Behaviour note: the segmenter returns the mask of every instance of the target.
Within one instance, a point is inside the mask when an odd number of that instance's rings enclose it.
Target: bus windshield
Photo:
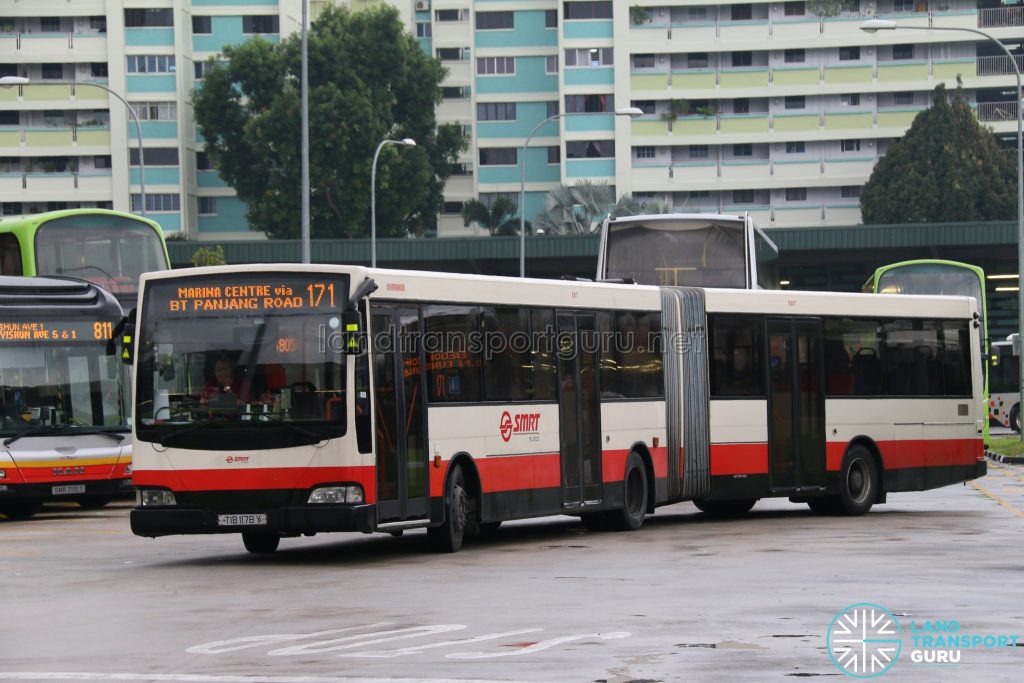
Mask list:
[[[0,322],[0,411],[3,417],[0,435],[8,437],[30,431],[34,434],[61,433],[78,428],[89,428],[115,432],[129,430],[129,386],[127,368],[115,353],[108,354],[107,341],[116,322],[34,320],[30,322]]]
[[[982,281],[973,270],[955,265],[939,263],[909,263],[885,270],[879,274],[875,292],[890,294],[947,295],[972,297],[976,302],[979,315],[984,316]],[[982,319],[982,330],[986,328]]]
[[[678,220],[662,220],[636,223],[632,221],[617,225],[611,222],[608,228],[605,278],[631,278],[639,284],[666,286],[685,286],[739,288],[747,287],[747,256],[744,220],[713,220],[706,218],[682,218]]]
[[[348,292],[348,275],[290,274],[263,275],[250,273],[190,278],[187,285],[150,281],[142,307],[137,361],[136,432],[139,440],[210,450],[262,449],[315,443],[343,435],[346,430],[345,356],[340,336],[340,312]]]
[[[66,275],[83,279],[103,287],[120,299],[137,296],[139,276],[145,272],[169,269],[161,238],[152,227],[124,217],[105,215],[79,215],[54,219],[44,223],[38,228],[35,239],[37,273],[43,275]]]

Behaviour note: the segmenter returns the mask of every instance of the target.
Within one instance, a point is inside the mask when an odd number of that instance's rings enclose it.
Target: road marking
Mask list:
[[[37,681],[47,680],[62,681],[70,680],[79,681],[141,681],[177,683],[451,683],[451,678],[344,677],[328,676],[307,676],[229,675],[132,673],[122,672],[6,672],[0,671],[0,680]],[[505,679],[460,679],[460,683],[524,683]]]
[[[1014,506],[998,495],[977,483],[977,481],[970,481],[969,484],[971,486],[1017,516],[1024,517],[1024,511],[1019,510]]]
[[[561,637],[543,641],[518,649],[500,652],[478,652],[452,653],[445,657],[452,659],[487,659],[528,654],[544,650],[557,645],[580,640],[611,640],[632,637],[630,632],[612,632],[610,633],[595,633]]]
[[[186,652],[194,654],[219,654],[266,645],[303,639],[320,637],[353,631],[368,628],[378,628],[392,625],[392,622],[379,622],[373,624],[369,624],[302,634],[280,634],[256,636],[249,636],[205,643],[187,648]]]
[[[363,634],[293,646],[273,650],[267,653],[270,656],[289,656],[321,653],[407,639],[464,629],[466,625],[456,624],[441,624],[437,625],[418,626]],[[376,636],[386,636],[370,640],[366,640]]]
[[[542,628],[529,628],[512,631],[483,635],[467,639],[446,641],[438,643],[408,647],[393,650],[373,651],[349,653],[338,655],[340,657],[351,657],[390,658],[418,654],[425,650],[444,647],[466,645],[472,643],[542,631]]]

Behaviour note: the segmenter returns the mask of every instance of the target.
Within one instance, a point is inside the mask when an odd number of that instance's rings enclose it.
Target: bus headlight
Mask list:
[[[364,496],[362,487],[358,485],[348,485],[344,486],[330,486],[318,488],[312,491],[307,502],[309,504],[327,504],[360,503],[364,502]]]
[[[176,500],[174,494],[170,490],[152,489],[143,489],[137,491],[136,496],[137,505],[141,507],[170,506],[176,505]]]

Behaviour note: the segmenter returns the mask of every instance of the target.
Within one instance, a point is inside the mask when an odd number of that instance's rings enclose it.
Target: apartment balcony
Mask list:
[[[689,206],[675,208],[678,212],[697,213],[736,214],[749,213],[756,224],[761,228],[812,227],[827,225],[854,225],[862,222],[859,203],[845,204],[817,204],[789,206],[740,204],[703,207]]]
[[[5,61],[17,63],[56,62],[62,61],[75,62],[105,62],[107,58],[107,34],[97,33],[0,33],[0,53],[5,54]]]
[[[49,201],[71,199],[78,201],[111,201],[113,197],[112,177],[109,171],[105,173],[94,172],[33,173],[0,174],[0,196],[15,198],[19,201]]]
[[[90,108],[104,108],[108,101],[108,93],[101,88],[92,86],[90,81],[83,81],[69,85],[55,84],[40,81],[22,85],[0,88],[0,103],[22,103],[32,109],[64,109],[79,103]],[[98,80],[95,82],[105,85],[107,80]]]
[[[4,148],[8,156],[13,156],[12,152],[17,148],[32,148],[40,154],[70,155],[109,154],[110,142],[110,128],[99,126],[62,126],[32,127],[0,126],[0,148]]]
[[[4,16],[9,17],[67,16],[79,16],[102,15],[106,13],[106,0],[14,0],[14,2],[7,2],[4,11]]]
[[[849,185],[862,185],[870,176],[876,161],[875,157],[858,156],[847,158],[828,158],[789,160],[761,159],[742,160],[734,159],[651,164],[635,161],[629,172],[633,191],[657,192],[698,191],[718,191],[738,189],[755,189],[780,187],[825,187]]]

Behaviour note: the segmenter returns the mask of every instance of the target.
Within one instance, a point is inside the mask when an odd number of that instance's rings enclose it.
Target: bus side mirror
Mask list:
[[[124,365],[132,365],[134,360],[134,342],[136,323],[136,309],[132,309],[116,326],[108,343],[107,354],[111,355],[117,353]]]
[[[344,353],[347,355],[360,355],[365,349],[365,337],[362,322],[362,317],[358,310],[345,310],[342,314],[342,328]]]

